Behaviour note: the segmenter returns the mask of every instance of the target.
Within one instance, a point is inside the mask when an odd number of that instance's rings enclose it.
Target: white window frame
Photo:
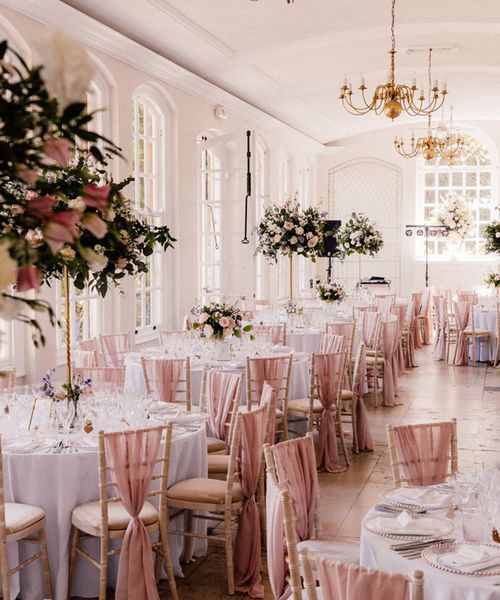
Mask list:
[[[254,146],[254,168],[253,193],[255,212],[255,222],[257,226],[263,217],[265,209],[269,199],[268,189],[269,181],[269,154],[268,147],[262,139],[258,137]],[[269,271],[269,266],[265,258],[262,253],[258,253],[255,258],[255,299],[260,300],[269,299],[269,283],[268,279]],[[258,236],[254,234],[255,244],[257,248],[258,240]]]

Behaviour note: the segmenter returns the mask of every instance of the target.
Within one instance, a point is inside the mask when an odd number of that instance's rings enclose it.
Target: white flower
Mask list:
[[[210,316],[208,313],[204,312],[199,317],[198,321],[201,323],[205,323],[210,317]]]
[[[293,236],[290,240],[290,244],[294,245],[297,244],[298,240],[299,239],[295,236]]]
[[[83,199],[79,197],[74,199],[73,199],[68,202],[68,206],[72,209],[80,213],[84,211],[86,207],[86,205]]]
[[[500,231],[497,231],[495,234],[495,238],[500,238]]]
[[[16,281],[17,271],[17,263],[10,257],[9,250],[10,245],[5,240],[0,242],[0,292],[2,292]]]
[[[205,324],[203,330],[204,335],[207,337],[212,337],[214,332],[214,330],[212,326],[207,324]]]
[[[280,242],[282,237],[281,234],[276,234],[273,239],[274,243],[278,243]]]
[[[74,102],[82,101],[84,94],[88,91],[91,81],[95,74],[95,70],[84,47],[78,42],[63,32],[57,32],[49,37],[38,42],[37,47],[43,66],[42,76],[51,95],[57,98],[61,107],[65,107]]]
[[[298,236],[303,235],[304,231],[303,227],[296,227],[295,231]]]

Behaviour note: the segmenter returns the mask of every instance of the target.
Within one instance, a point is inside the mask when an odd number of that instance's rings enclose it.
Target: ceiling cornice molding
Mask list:
[[[68,23],[71,23],[71,34],[89,46],[187,93],[210,103],[223,105],[230,113],[249,122],[254,125],[294,142],[306,150],[317,154],[330,153],[332,150],[316,139],[197,75],[102,23],[66,4],[60,0],[0,0],[0,4],[16,12],[52,28],[67,30]]]

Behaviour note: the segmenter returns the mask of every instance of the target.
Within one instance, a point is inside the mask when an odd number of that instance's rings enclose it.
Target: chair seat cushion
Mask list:
[[[229,455],[215,454],[210,454],[208,457],[208,473],[227,473],[229,462]]]
[[[223,481],[215,479],[201,478],[193,478],[178,483],[172,486],[168,490],[168,498],[174,500],[198,503],[215,504],[224,504],[227,484]],[[234,483],[232,487],[232,502],[239,502],[243,500],[243,495],[239,484]]]
[[[491,335],[489,330],[483,329],[474,329],[474,332],[472,329],[466,328],[464,332],[466,336],[467,335],[474,335],[478,337],[484,337],[489,336]]]
[[[283,418],[283,412],[281,409],[277,408],[275,410],[275,414],[277,419]],[[246,405],[244,406],[240,406],[238,410],[239,412],[243,412],[244,413],[249,412],[247,407]],[[254,403],[253,403],[251,407],[251,410],[256,410],[260,406]]]
[[[360,547],[358,542],[336,538],[321,538],[312,540],[306,540],[298,543],[297,547],[299,552],[302,548],[306,548],[311,552],[320,554],[330,559],[353,564],[359,564],[360,554]]]
[[[351,400],[352,400],[354,395],[353,392],[354,391],[342,389],[341,392],[341,400],[346,400],[344,401]]]
[[[25,529],[44,518],[45,514],[44,510],[36,506],[19,503],[5,503],[5,518],[7,534],[15,533],[24,529]]]
[[[375,363],[375,357],[373,356],[367,356],[366,359],[366,364],[369,365],[374,365]],[[379,355],[377,358],[377,364],[384,364],[384,358]]]
[[[288,412],[291,413],[295,412],[304,413],[309,413],[310,402],[309,398],[299,399],[289,400],[288,405]],[[320,402],[318,399],[314,399],[313,404],[313,412],[322,412],[322,407]]]
[[[88,531],[100,529],[101,525],[101,510],[99,501],[93,501],[78,506],[73,509],[72,518],[72,523],[82,531]],[[126,530],[131,517],[124,507],[121,501],[108,503],[108,524],[110,530]],[[154,506],[147,501],[139,515],[142,522],[147,526],[156,522],[159,518],[158,512]]]
[[[212,453],[226,451],[227,447],[226,443],[225,442],[214,437],[207,437],[207,449],[208,453]]]

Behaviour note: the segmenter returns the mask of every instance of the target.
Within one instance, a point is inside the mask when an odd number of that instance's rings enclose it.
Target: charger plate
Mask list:
[[[449,573],[472,576],[478,576],[483,577],[500,575],[500,545],[462,542],[463,543],[452,543],[438,544],[425,548],[421,555],[422,560],[429,565],[435,568]],[[469,546],[475,546],[493,548],[499,552],[498,564],[472,572],[444,565],[439,562],[438,558],[443,555],[453,551],[464,545]]]
[[[454,525],[452,521],[448,519],[432,517],[439,525],[437,529],[431,533],[413,534],[395,533],[385,531],[377,526],[377,521],[382,517],[379,515],[372,515],[365,518],[362,523],[363,528],[369,532],[379,536],[406,541],[413,541],[431,539],[437,537],[446,536],[452,533],[454,529]],[[392,516],[383,516],[384,519],[392,519],[396,520],[398,516]],[[416,517],[419,518],[426,518],[424,517]]]
[[[449,496],[449,500],[443,504],[438,506],[434,504],[427,504],[429,503],[408,500],[407,502],[395,497],[397,491],[402,488],[396,488],[389,490],[380,490],[379,497],[390,505],[400,508],[418,511],[418,510],[435,511],[445,510],[454,506],[454,498],[453,494],[444,494]],[[412,488],[408,489],[424,489],[419,487]],[[432,485],[426,489],[434,489]],[[440,490],[436,489],[434,490],[437,492]]]

